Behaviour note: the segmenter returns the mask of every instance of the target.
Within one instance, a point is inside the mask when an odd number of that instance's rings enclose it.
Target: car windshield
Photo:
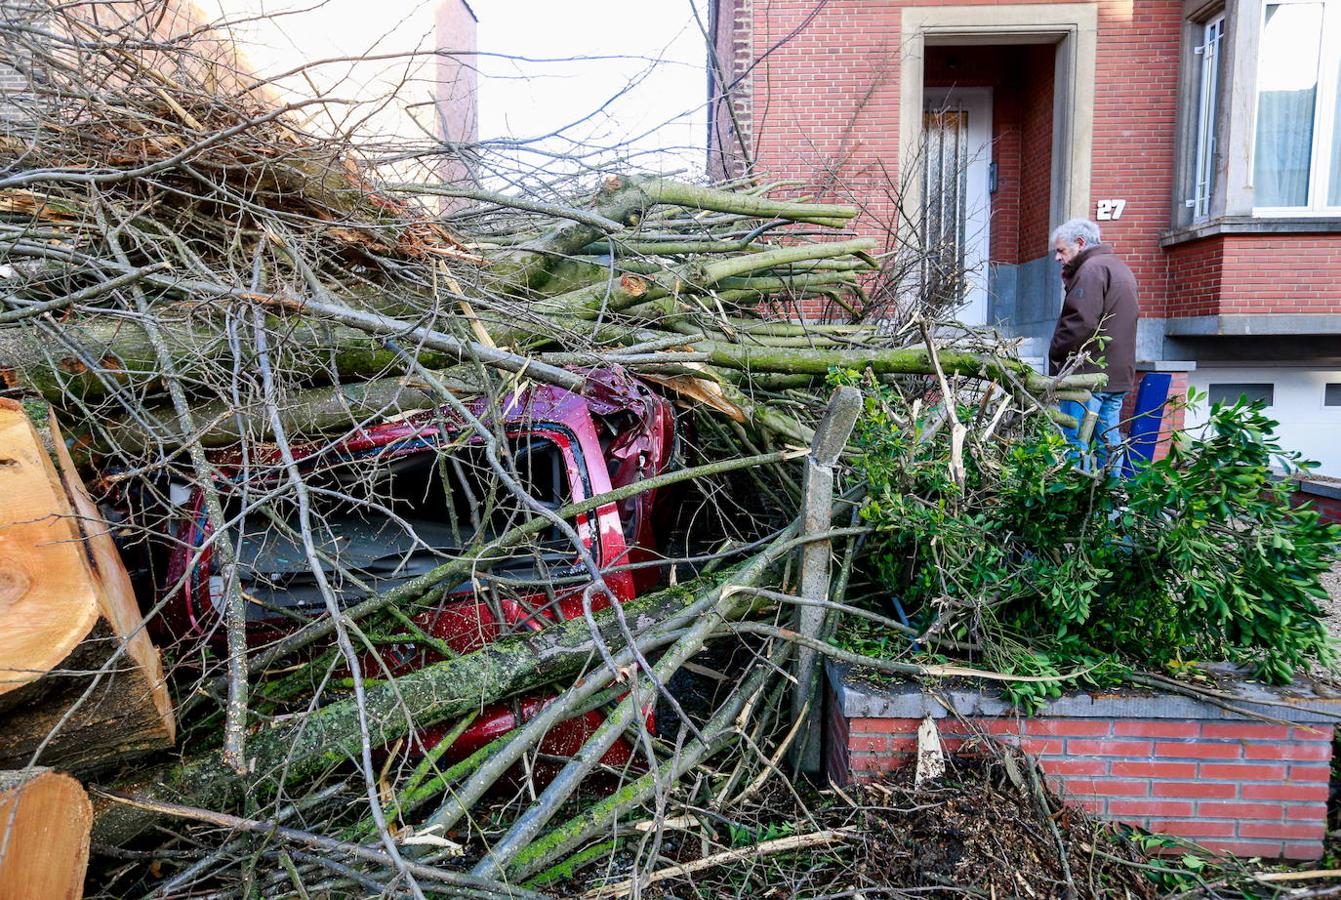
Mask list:
[[[441,452],[432,446],[408,450],[402,445],[390,445],[359,454],[346,455],[306,474],[310,502],[312,538],[323,574],[342,606],[413,580],[450,559],[480,538],[494,537],[535,516],[498,478],[478,445],[470,444]],[[250,619],[263,619],[286,613],[310,613],[326,606],[305,550],[296,503],[260,503],[243,488],[229,496],[225,512],[240,534],[237,556]],[[528,436],[511,441],[511,456],[503,465],[515,470],[518,484],[545,507],[556,510],[572,498],[566,464],[561,450],[550,440]],[[557,529],[549,527],[523,548],[493,563],[492,568],[516,579],[572,568],[576,554]]]

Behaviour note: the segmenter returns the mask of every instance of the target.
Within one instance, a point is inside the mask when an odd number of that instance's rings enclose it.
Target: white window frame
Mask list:
[[[1225,14],[1221,12],[1200,26],[1202,42],[1192,51],[1200,57],[1199,74],[1199,92],[1197,101],[1196,137],[1192,191],[1192,198],[1185,203],[1193,209],[1192,221],[1203,221],[1209,217],[1215,170],[1219,86],[1220,48],[1224,40]]]
[[[1341,0],[1262,0],[1258,20],[1258,35],[1264,31],[1266,12],[1269,6],[1296,3],[1321,3],[1323,7],[1323,24],[1319,54],[1318,88],[1315,100],[1308,201],[1307,206],[1273,207],[1254,206],[1252,214],[1256,217],[1335,217],[1341,214],[1341,206],[1325,206],[1330,184],[1330,153],[1334,136],[1334,116],[1341,58]],[[1249,174],[1255,170],[1257,111],[1256,96],[1254,92],[1250,149]],[[1256,65],[1261,70],[1260,50]]]

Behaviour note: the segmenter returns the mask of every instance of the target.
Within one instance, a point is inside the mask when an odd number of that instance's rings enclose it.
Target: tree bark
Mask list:
[[[156,385],[159,376],[152,348],[140,329],[117,319],[92,318],[65,328],[65,339],[78,345],[78,353],[66,347],[54,348],[35,331],[20,328],[0,329],[0,381],[11,387],[27,387],[55,404],[72,394],[89,400],[106,393],[110,383],[134,383],[141,387]],[[350,380],[402,373],[405,361],[364,330],[293,316],[274,324],[278,336],[277,367],[308,381]],[[852,345],[834,349],[764,346],[687,338],[686,348],[707,354],[709,364],[731,370],[825,377],[832,367],[871,368],[878,374],[932,374],[935,370],[924,347],[893,349]],[[220,324],[208,319],[164,316],[158,323],[183,379],[208,384],[211,370],[230,363],[232,351]],[[1020,361],[945,349],[938,355],[946,373],[1004,380],[1008,373],[1037,391],[1052,385]],[[455,366],[460,355],[405,342],[428,369]],[[523,328],[490,328],[500,346],[522,335]],[[1054,385],[1065,388],[1077,383],[1078,375]],[[449,317],[433,327],[462,324]],[[472,337],[463,330],[461,340],[469,342]]]
[[[70,396],[91,400],[108,394],[116,385],[155,390],[161,378],[154,350],[143,330],[128,318],[94,316],[62,327],[62,343],[56,344],[39,331],[19,327],[0,329],[0,381],[9,387],[25,387],[57,405]],[[271,319],[276,341],[275,364],[299,379],[317,382],[403,372],[404,363],[400,356],[364,331],[298,316]],[[165,310],[157,323],[186,386],[227,383],[231,378],[232,354],[221,319],[208,315],[191,315]],[[421,364],[431,368],[444,368],[458,363],[455,355],[424,348],[416,353]],[[463,324],[461,319],[450,317],[436,325],[447,327]]]
[[[841,228],[858,213],[854,207],[783,201],[652,178],[630,178],[614,176],[604,182],[593,204],[593,212],[607,222],[633,226],[654,206],[668,204],[695,210],[711,211],[755,217],[768,217]],[[513,292],[524,289],[544,291],[555,260],[577,255],[588,245],[607,234],[608,230],[595,223],[568,220],[532,240],[492,259],[486,276],[495,288]]]
[[[415,410],[433,409],[441,405],[441,399],[408,376],[320,387],[290,393],[278,410],[287,434],[310,436],[349,430],[369,420]],[[238,443],[245,436],[267,441],[270,431],[270,413],[263,403],[240,407],[222,399],[194,407],[197,422],[213,424],[197,436],[204,447],[222,447]],[[180,442],[170,410],[161,408],[140,410],[144,422],[122,421],[102,427],[98,449],[137,453],[153,445],[155,436],[171,447]],[[473,370],[466,367],[435,371],[436,378],[452,390],[473,396],[481,390]]]
[[[5,719],[0,735],[0,766],[28,765],[35,753],[40,761],[78,770],[96,768],[143,751],[172,744],[175,726],[158,652],[149,640],[128,578],[104,522],[75,473],[53,418],[52,437],[62,469],[58,473],[20,403],[0,398],[0,560],[0,713]]]

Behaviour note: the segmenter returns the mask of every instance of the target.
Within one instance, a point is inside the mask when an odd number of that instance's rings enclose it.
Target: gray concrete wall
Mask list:
[[[1031,261],[1017,265],[993,263],[989,272],[989,322],[1007,336],[1026,338],[1020,352],[1025,356],[1044,356],[1061,306],[1062,294],[1059,264],[1050,256],[1042,256]]]

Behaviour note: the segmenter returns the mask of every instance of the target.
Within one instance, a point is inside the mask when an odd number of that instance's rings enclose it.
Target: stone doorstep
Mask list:
[[[939,689],[933,694],[907,681],[880,688],[849,680],[846,666],[827,662],[826,767],[835,783],[877,776],[911,761],[917,725],[928,715],[937,721],[945,747],[956,751],[975,728],[1018,745],[1037,757],[1052,786],[1068,801],[1101,816],[1197,841],[1208,848],[1234,854],[1308,860],[1321,856],[1334,725],[1341,714],[1341,698],[1322,697],[1302,683],[1278,688],[1238,681],[1233,705],[1280,720],[1269,724],[1181,695],[1125,690],[1092,694],[1078,692],[1050,702],[1038,716],[1024,717],[994,693],[963,686]]]

